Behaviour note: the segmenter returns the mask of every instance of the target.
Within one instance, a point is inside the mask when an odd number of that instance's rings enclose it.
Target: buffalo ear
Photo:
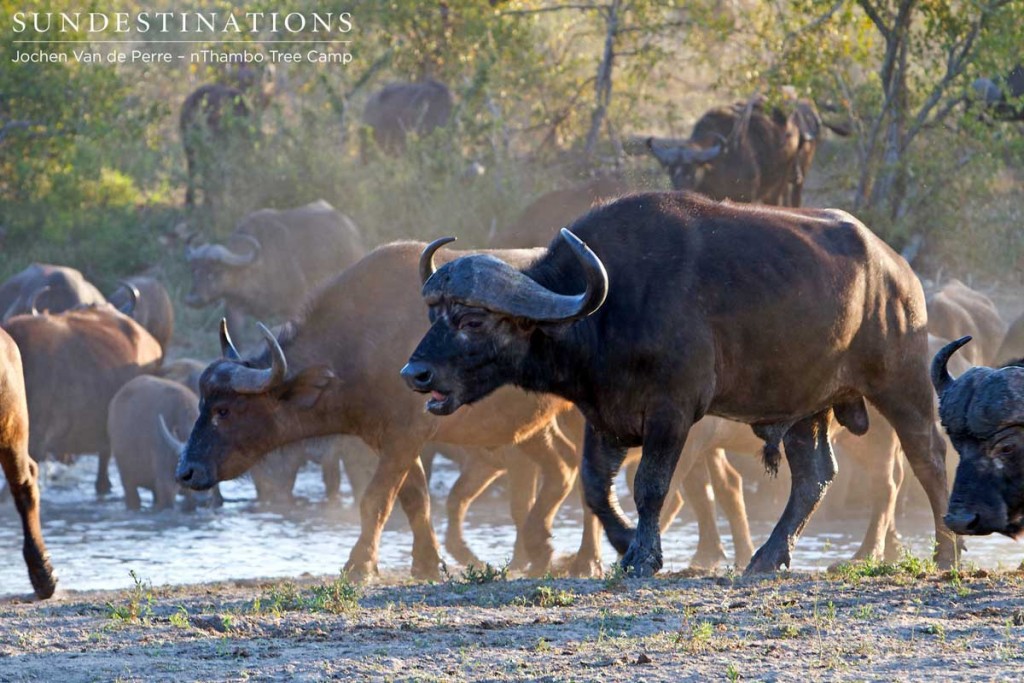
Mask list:
[[[294,403],[303,409],[310,409],[316,404],[323,392],[335,376],[332,370],[327,365],[315,365],[303,370],[287,383],[281,396],[281,399]]]

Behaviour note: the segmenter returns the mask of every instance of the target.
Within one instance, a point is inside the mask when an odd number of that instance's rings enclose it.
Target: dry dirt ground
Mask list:
[[[614,576],[601,580],[512,580],[490,571],[468,571],[437,584],[410,583],[394,578],[363,588],[332,577],[303,577],[293,581],[251,581],[154,588],[143,581],[125,591],[66,593],[45,604],[8,598],[0,602],[0,681],[260,681],[264,680],[475,681],[616,681],[1021,680],[1024,676],[1024,573],[925,573],[906,563],[830,574],[785,574],[757,581],[726,574],[675,574],[644,581]]]

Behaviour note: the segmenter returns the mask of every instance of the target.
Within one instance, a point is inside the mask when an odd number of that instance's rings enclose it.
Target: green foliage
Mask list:
[[[856,582],[864,578],[885,577],[900,577],[917,578],[936,571],[936,566],[933,560],[920,558],[906,552],[897,562],[888,562],[875,559],[851,562],[844,562],[831,569],[829,573],[849,582]]]
[[[545,608],[556,607],[567,607],[571,606],[575,603],[577,596],[574,592],[561,589],[546,585],[541,585],[534,588],[530,600],[534,605]]]
[[[361,588],[349,580],[345,571],[330,583],[316,586],[306,591],[300,590],[296,584],[289,582],[280,583],[265,591],[252,602],[249,609],[253,613],[268,613],[276,616],[288,611],[322,612],[337,614],[349,613],[358,610]]]
[[[503,566],[496,567],[488,563],[481,567],[471,564],[466,566],[457,580],[460,583],[467,585],[483,585],[501,581],[507,581],[509,572],[509,564],[507,561]]]
[[[152,591],[151,583],[140,578],[133,569],[129,573],[134,585],[128,590],[123,603],[117,604],[111,601],[107,603],[108,614],[109,618],[126,624],[148,623],[153,614],[152,607],[155,601]]]
[[[458,234],[464,246],[482,246],[534,197],[608,165],[658,172],[648,157],[618,158],[618,141],[632,134],[685,134],[704,108],[760,92],[772,103],[784,103],[786,86],[838,109],[825,117],[849,121],[855,133],[849,140],[824,139],[811,178],[826,179],[809,196],[810,203],[852,209],[896,247],[922,233],[935,264],[961,270],[983,266],[994,274],[1014,272],[1024,263],[1019,168],[1024,159],[1024,127],[984,121],[961,105],[947,107],[978,77],[1005,74],[1018,60],[1024,8],[1015,0],[980,18],[988,3],[916,3],[908,34],[907,59],[895,157],[887,159],[885,133],[890,122],[883,73],[886,41],[860,3],[806,0],[745,4],[741,11],[711,0],[684,3],[626,0],[591,5],[543,0],[511,0],[495,3],[461,0],[432,4],[369,0],[354,3],[260,0],[245,6],[248,11],[352,12],[354,64],[344,68],[279,64],[273,77],[278,89],[258,111],[252,145],[207,161],[228,166],[210,174],[230,184],[220,205],[182,209],[185,167],[178,124],[181,103],[194,88],[230,75],[218,66],[66,63],[0,64],[0,279],[36,260],[72,264],[109,292],[117,278],[154,266],[163,271],[174,293],[186,288],[179,243],[167,238],[182,221],[206,237],[224,237],[247,212],[264,207],[284,208],[323,198],[354,218],[371,246],[392,239]],[[387,81],[437,77],[451,86],[457,99],[453,126],[412,142],[402,158],[373,155],[364,165],[358,155],[359,112],[368,95]],[[611,81],[595,157],[580,154],[602,100],[596,88],[613,6],[617,8]],[[973,35],[962,69],[946,80],[947,57]],[[190,0],[187,10],[238,11],[228,0]],[[32,12],[82,10],[66,0],[32,2]],[[0,32],[0,54],[13,55],[17,33]],[[187,325],[206,325],[205,316],[176,307]],[[0,16],[28,9],[22,2],[0,0]],[[296,47],[312,35],[278,36],[280,47]],[[116,10],[132,12],[146,7],[136,0],[117,0]],[[488,169],[482,178],[464,176],[471,160]],[[894,0],[873,3],[889,18]],[[939,85],[938,103],[927,106]]]

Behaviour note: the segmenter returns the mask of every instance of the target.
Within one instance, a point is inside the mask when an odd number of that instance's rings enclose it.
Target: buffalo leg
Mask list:
[[[102,496],[111,492],[112,486],[109,477],[109,466],[111,455],[110,450],[101,450],[98,454],[98,467],[95,488],[97,494]]]
[[[580,474],[586,503],[600,521],[611,544],[621,556],[627,551],[633,539],[635,532],[624,515],[613,489],[613,481],[618,472],[627,453],[627,449],[610,443],[587,423],[584,434],[584,448]]]
[[[587,504],[583,495],[582,484],[580,484],[580,494],[583,505],[583,524],[580,547],[568,566],[568,573],[572,576],[587,578],[602,576],[600,533],[601,528],[600,521]]]
[[[745,505],[742,475],[729,463],[723,449],[714,449],[707,457],[705,462],[715,496],[729,523],[735,552],[735,567],[744,569],[752,558],[753,548]]]
[[[341,470],[341,461],[340,456],[335,449],[329,448],[321,457],[322,480],[325,491],[325,497],[328,502],[337,504],[340,500]]]
[[[527,553],[530,559],[530,574],[540,577],[549,571],[554,550],[551,541],[554,516],[571,490],[578,471],[578,463],[575,448],[553,421],[548,428],[520,444],[519,448],[541,469],[541,484],[534,503],[523,528]]]
[[[418,457],[410,467],[405,480],[398,493],[399,501],[409,521],[413,534],[413,551],[412,576],[416,578],[436,580],[441,578],[439,569],[441,560],[438,543],[430,520],[430,500],[426,476]]]
[[[904,549],[895,523],[896,517],[896,507],[894,502],[893,511],[886,534],[884,553],[884,559],[889,562],[897,561],[903,554]],[[894,487],[897,492],[901,491],[905,476],[905,472],[903,464],[903,455],[901,449],[897,451],[893,466],[893,475]]]
[[[797,539],[827,490],[837,471],[837,467],[828,436],[829,410],[800,421],[790,428],[783,439],[792,479],[790,497],[781,517],[768,540],[757,552],[746,570],[746,574],[774,572],[784,565],[790,567],[791,553]]]
[[[22,522],[24,539],[23,554],[35,593],[41,599],[46,599],[52,596],[55,590],[57,581],[52,568],[42,535],[39,513],[38,466],[26,453],[19,453],[16,449],[7,448],[0,450],[0,462]]]
[[[512,449],[503,449],[507,463],[509,507],[511,516],[516,529],[516,536],[510,568],[514,570],[524,570],[531,564],[526,542],[526,524],[531,510],[535,503],[540,474],[539,469],[533,462],[523,458],[522,454]]]
[[[448,523],[445,536],[445,548],[458,563],[465,565],[473,564],[478,566],[482,564],[478,557],[472,552],[464,538],[463,531],[466,514],[471,503],[502,474],[502,470],[493,466],[482,457],[470,457],[465,463],[457,479],[448,495],[446,503]]]
[[[679,491],[680,486],[684,488],[678,469],[675,476],[679,481],[677,486],[672,487],[668,495],[668,499],[662,509],[660,517],[660,532],[664,534],[684,507],[684,497]],[[640,459],[632,457],[627,457],[625,465],[626,477],[631,493],[634,492],[635,479]]]
[[[691,567],[701,569],[713,569],[726,557],[717,528],[715,509],[715,501],[707,468],[702,460],[696,463],[682,479],[682,484],[687,500],[691,506],[696,517],[698,526],[698,546],[690,562]]]
[[[636,576],[651,576],[661,569],[663,562],[660,538],[660,514],[691,425],[691,420],[685,418],[687,411],[669,409],[659,413],[648,414],[643,441],[643,453],[636,477],[634,498],[639,518],[634,537],[622,559],[622,567]]]
[[[124,482],[124,491],[126,508],[131,511],[137,511],[141,509],[141,498],[137,486],[132,482]]]
[[[417,460],[422,444],[395,441],[385,445],[379,456],[377,467],[360,502],[361,533],[351,551],[344,569],[353,580],[364,580],[378,575],[378,555],[381,533],[384,525],[390,515],[399,489],[403,484],[410,469]]]
[[[867,397],[889,422],[895,430],[912,470],[926,492],[933,514],[936,533],[935,560],[941,568],[950,568],[956,564],[959,542],[943,521],[948,502],[948,492],[945,467],[945,443],[937,429],[933,420],[932,390],[927,383],[927,373],[921,368],[919,381],[905,381],[893,384],[893,389],[885,393]]]
[[[858,449],[850,450],[850,455],[859,460],[857,467],[867,473],[867,480],[870,487],[871,515],[863,542],[853,558],[855,560],[880,560],[885,556],[886,542],[890,529],[895,529],[895,510],[898,491],[898,484],[895,477],[900,451],[895,431],[886,423],[882,425],[879,419],[862,439],[868,439],[869,448],[862,454]]]

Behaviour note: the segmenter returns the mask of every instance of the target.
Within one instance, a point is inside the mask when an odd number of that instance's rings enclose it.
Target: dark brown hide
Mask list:
[[[30,449],[40,457],[64,454],[99,453],[100,463],[96,485],[98,493],[109,493],[110,484],[107,472],[110,450],[107,428],[108,407],[111,399],[122,386],[137,375],[156,371],[162,358],[162,350],[158,342],[140,325],[107,304],[77,309],[54,315],[17,316],[7,321],[4,327],[18,345],[22,353],[29,410],[31,418]]]
[[[174,328],[174,313],[172,301],[164,285],[154,278],[147,276],[136,276],[124,280],[137,290],[139,295],[130,316],[141,324],[160,344],[162,348],[166,349],[171,340]],[[122,286],[111,294],[109,301],[115,308],[125,311],[130,299],[126,286]]]
[[[50,598],[54,592],[57,582],[42,535],[39,512],[38,467],[29,454],[29,416],[20,354],[17,346],[8,334],[0,329],[0,463],[22,522],[24,538],[23,554],[35,593],[41,599]]]

